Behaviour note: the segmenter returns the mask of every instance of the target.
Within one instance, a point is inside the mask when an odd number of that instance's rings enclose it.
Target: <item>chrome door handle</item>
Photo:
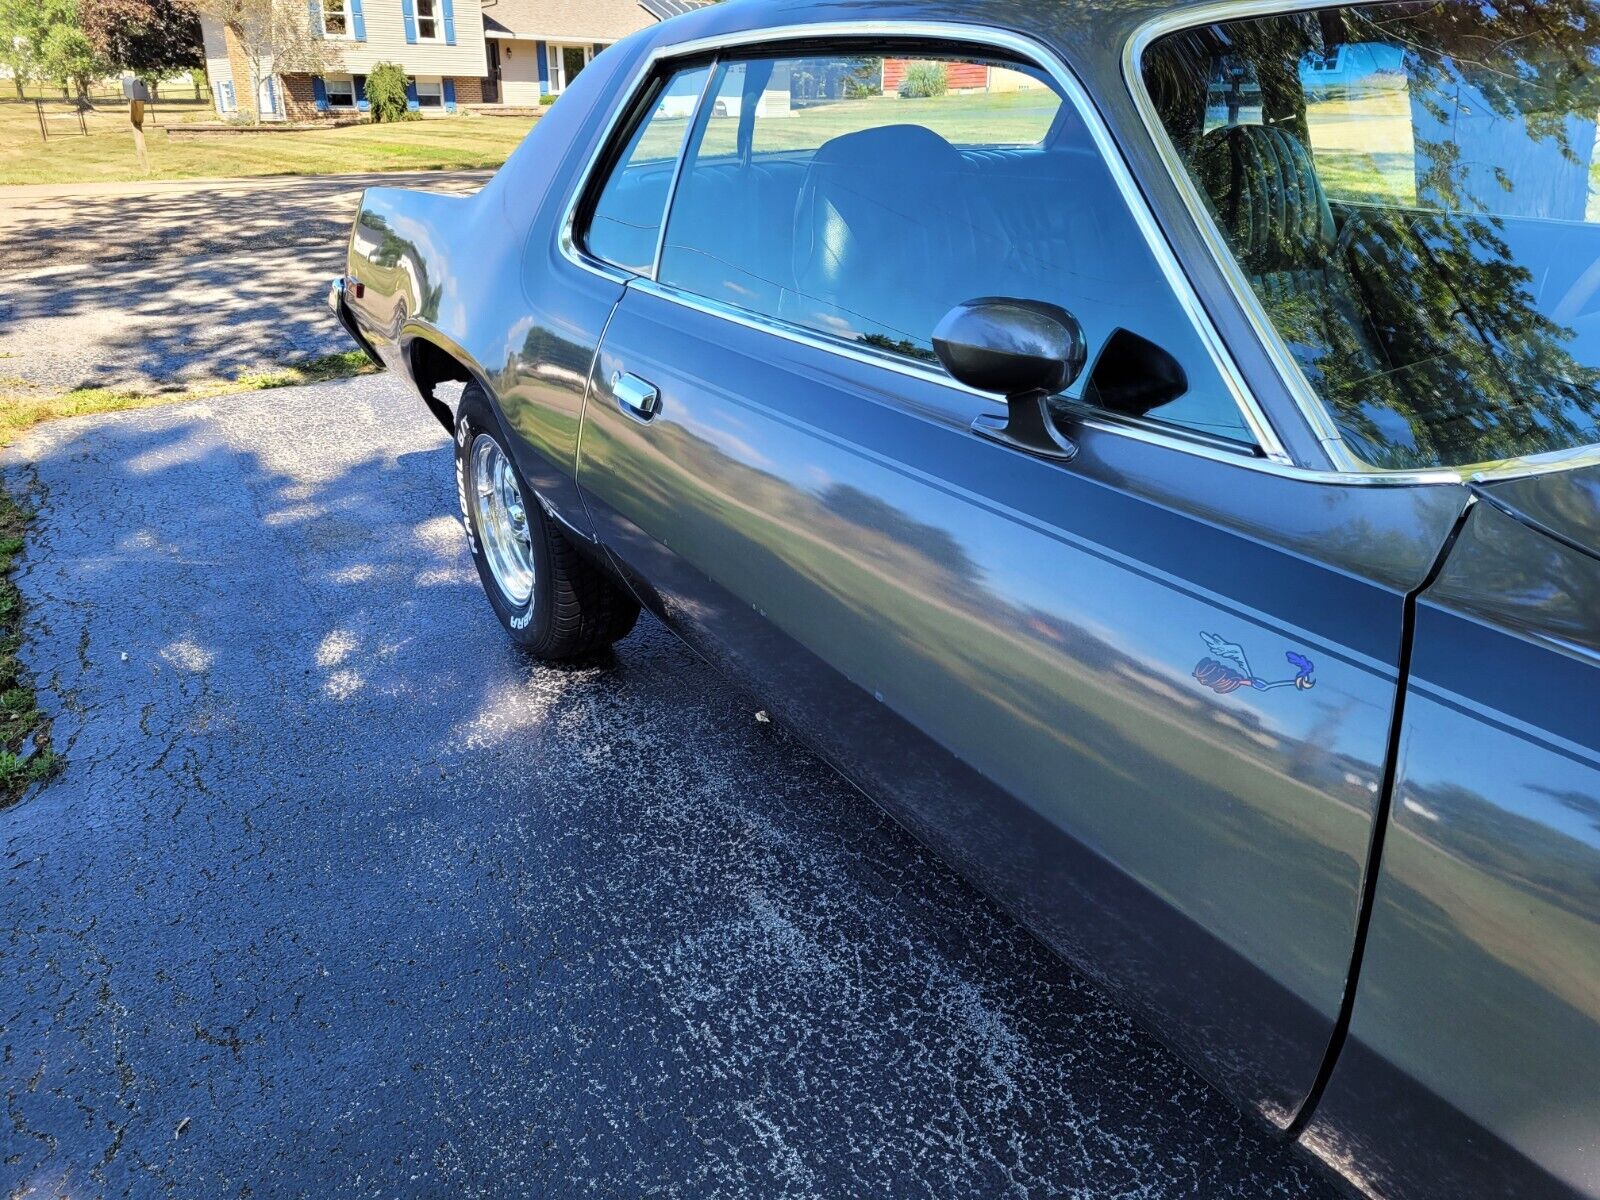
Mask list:
[[[611,388],[619,406],[631,416],[643,421],[650,421],[660,410],[660,397],[658,389],[648,382],[630,373],[617,372],[611,379]]]

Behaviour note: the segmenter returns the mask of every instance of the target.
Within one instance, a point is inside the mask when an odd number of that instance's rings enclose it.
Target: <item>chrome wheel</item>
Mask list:
[[[474,517],[484,554],[495,580],[505,599],[518,608],[527,605],[533,594],[534,576],[532,539],[527,510],[511,463],[496,441],[486,434],[478,434],[471,450],[471,492],[474,508]]]

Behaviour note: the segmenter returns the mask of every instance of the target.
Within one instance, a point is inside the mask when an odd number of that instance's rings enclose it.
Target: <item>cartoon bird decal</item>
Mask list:
[[[1285,653],[1286,662],[1297,671],[1292,678],[1270,681],[1257,677],[1251,669],[1242,647],[1213,634],[1201,632],[1201,638],[1210,654],[1198,663],[1193,672],[1194,679],[1219,694],[1229,694],[1243,687],[1264,691],[1291,686],[1302,691],[1315,687],[1314,664],[1307,656],[1291,651]]]

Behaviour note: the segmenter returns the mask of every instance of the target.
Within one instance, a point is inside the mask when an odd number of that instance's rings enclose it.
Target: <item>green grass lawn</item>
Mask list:
[[[832,101],[782,112],[760,113],[752,136],[756,153],[814,149],[836,136],[886,124],[922,124],[957,145],[1033,145],[1043,140],[1062,103],[1052,91],[1039,87],[1030,90],[1011,92],[959,92],[931,98],[902,98],[891,95]],[[675,157],[688,117],[658,117],[652,121],[634,155],[634,162]],[[739,120],[735,111],[708,120],[700,155],[711,157],[735,153]]]
[[[140,172],[124,104],[97,100],[94,111],[86,116],[87,135],[82,134],[71,106],[57,98],[46,103],[50,141],[42,141],[34,103],[8,98],[0,100],[0,184],[11,184],[279,175],[302,175],[393,170],[497,168],[528,132],[529,118],[463,116],[381,125],[366,124],[306,132],[169,139],[165,126],[215,118],[210,102],[194,100],[191,92],[185,97],[158,101],[153,107],[156,124],[146,126],[150,173]]]
[[[1416,205],[1415,152],[1410,102],[1404,78],[1394,77],[1350,95],[1308,102],[1307,122],[1318,173],[1330,197],[1339,200],[1407,206]],[[1600,221],[1600,155],[1591,162],[1587,221]]]

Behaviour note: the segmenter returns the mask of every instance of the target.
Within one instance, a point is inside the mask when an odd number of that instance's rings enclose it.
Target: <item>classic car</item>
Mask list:
[[[1119,0],[729,0],[649,29],[599,54],[482,190],[467,197],[385,188],[367,190],[330,304],[372,358],[409,381],[453,436],[461,515],[487,598],[513,641],[548,659],[585,655],[618,640],[646,607],[1054,948],[1086,971],[1238,1103],[1374,1197],[1600,1197],[1600,210],[1591,187],[1600,99],[1600,7],[1590,0],[1499,6],[1468,0],[1360,4]]]

